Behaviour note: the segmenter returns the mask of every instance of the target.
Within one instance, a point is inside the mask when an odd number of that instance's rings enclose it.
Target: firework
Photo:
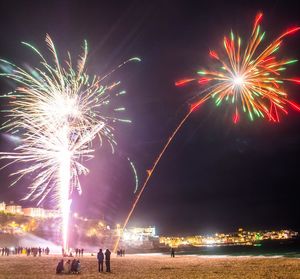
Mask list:
[[[113,95],[122,95],[126,91],[117,91],[120,82],[114,82],[107,85],[103,81],[114,71],[130,61],[139,61],[139,58],[133,58],[124,62],[108,74],[102,77],[88,75],[86,71],[86,64],[88,52],[87,41],[84,42],[83,53],[74,66],[69,52],[65,67],[60,62],[52,39],[47,34],[46,42],[53,57],[53,63],[48,63],[44,56],[33,46],[27,43],[23,43],[33,50],[41,60],[41,67],[25,69],[5,60],[0,60],[4,63],[5,73],[0,74],[16,82],[18,86],[15,91],[2,96],[9,99],[9,109],[5,111],[8,119],[1,128],[8,133],[21,135],[21,144],[15,148],[14,152],[1,153],[1,159],[7,159],[11,161],[5,166],[16,163],[22,163],[27,166],[11,174],[18,176],[13,185],[24,176],[29,174],[33,177],[29,192],[24,199],[39,199],[40,204],[50,192],[57,203],[62,215],[63,248],[68,249],[68,223],[71,201],[71,195],[74,190],[81,194],[79,175],[88,173],[88,169],[83,165],[84,161],[93,158],[92,141],[97,137],[102,145],[103,140],[108,142],[113,150],[116,143],[114,136],[114,125],[115,121],[131,122],[128,120],[115,117],[113,111],[123,111],[125,108],[114,108],[111,114],[107,114],[109,104]]]
[[[259,12],[255,19],[253,29],[248,43],[243,49],[241,37],[237,36],[231,31],[230,37],[224,37],[224,51],[222,55],[211,49],[209,53],[210,57],[217,61],[218,66],[211,70],[202,69],[197,72],[199,77],[181,80],[175,83],[179,87],[196,80],[200,85],[204,84],[208,86],[205,95],[202,91],[196,98],[201,98],[190,106],[192,111],[208,99],[213,98],[217,106],[220,106],[223,102],[227,102],[232,105],[234,124],[239,121],[241,111],[246,112],[251,120],[260,117],[266,118],[271,121],[279,122],[280,118],[280,113],[287,114],[289,106],[300,111],[299,105],[289,100],[286,90],[283,86],[285,81],[300,83],[300,78],[289,78],[282,75],[289,65],[299,61],[295,59],[281,59],[277,54],[284,38],[298,31],[300,27],[296,27],[289,29],[272,42],[266,47],[261,49],[260,46],[265,36],[265,32],[262,31],[260,24],[263,14]]]
[[[148,170],[146,179],[140,190],[136,196],[128,215],[123,226],[124,230],[140,198],[160,160],[174,137],[193,111],[210,98],[214,99],[217,106],[220,106],[224,101],[233,106],[233,122],[236,123],[240,120],[240,111],[247,113],[252,121],[257,117],[266,118],[271,121],[278,122],[280,113],[288,114],[287,107],[289,106],[300,111],[300,106],[288,99],[288,95],[283,86],[285,81],[293,82],[300,85],[300,78],[287,78],[282,75],[287,66],[296,62],[296,59],[281,59],[276,56],[284,38],[298,31],[300,27],[296,27],[289,29],[272,42],[265,48],[260,51],[260,45],[266,35],[261,30],[260,24],[263,14],[259,12],[255,19],[254,25],[249,42],[243,50],[241,37],[236,37],[232,31],[229,38],[225,36],[224,41],[225,55],[223,56],[212,50],[209,52],[210,56],[218,62],[219,66],[213,70],[201,70],[197,72],[198,77],[182,79],[176,82],[175,86],[183,86],[191,82],[197,81],[200,85],[204,85],[207,87],[194,97],[200,99],[190,105],[190,109],[168,139],[162,150],[159,154],[150,170]],[[114,248],[117,249],[119,238]]]

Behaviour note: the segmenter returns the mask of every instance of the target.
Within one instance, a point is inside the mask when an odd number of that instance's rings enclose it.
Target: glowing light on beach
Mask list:
[[[4,65],[5,72],[0,75],[15,81],[18,85],[16,90],[2,96],[9,99],[9,109],[5,111],[8,119],[1,128],[10,134],[19,134],[21,142],[14,152],[1,152],[1,159],[9,159],[10,161],[6,166],[15,163],[23,163],[24,167],[13,173],[18,178],[11,184],[13,185],[25,175],[31,174],[32,180],[30,190],[24,199],[39,199],[39,205],[50,192],[62,214],[62,229],[63,247],[67,252],[68,244],[68,224],[71,202],[71,194],[75,189],[80,194],[82,190],[79,180],[79,175],[88,173],[88,169],[83,165],[84,161],[93,158],[92,141],[97,137],[102,145],[103,140],[109,143],[113,151],[116,144],[114,137],[114,125],[116,121],[130,122],[129,120],[115,117],[115,111],[122,113],[125,108],[109,109],[112,97],[125,94],[125,91],[116,91],[120,82],[104,83],[105,79],[116,70],[130,61],[140,61],[140,58],[133,58],[124,62],[108,74],[102,77],[87,75],[86,66],[88,51],[86,40],[84,44],[83,53],[74,65],[69,53],[65,66],[61,64],[53,42],[47,34],[46,41],[49,49],[53,56],[54,63],[48,63],[44,56],[32,45],[24,43],[38,55],[41,60],[41,67],[24,69],[6,60],[0,60]]]

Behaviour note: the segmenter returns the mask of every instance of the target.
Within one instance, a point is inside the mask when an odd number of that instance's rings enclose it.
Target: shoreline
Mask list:
[[[192,254],[194,253],[187,254],[175,253],[175,258],[182,257],[194,257],[206,259],[214,259],[223,258],[227,259],[232,258],[232,259],[239,258],[245,258],[256,259],[262,258],[271,259],[280,258],[293,259],[300,260],[300,253],[294,253],[296,254],[290,253],[289,255],[285,254],[267,255],[243,255],[221,254],[212,254],[208,255],[198,254]],[[96,257],[97,251],[89,253],[90,252],[84,253],[84,257],[75,255],[69,256],[62,256],[61,253],[50,253],[50,255],[45,255],[33,257],[32,255],[28,256],[23,254],[19,255],[10,254],[9,256],[0,256],[0,260],[3,258],[11,258],[9,257],[18,258],[49,258],[51,257],[68,259],[69,258],[79,258],[77,259],[86,258],[92,258]],[[156,252],[151,253],[148,252],[142,253],[127,253],[125,256],[121,257],[114,253],[112,253],[112,257],[115,258],[138,257],[161,257],[165,258],[170,256],[170,253]]]

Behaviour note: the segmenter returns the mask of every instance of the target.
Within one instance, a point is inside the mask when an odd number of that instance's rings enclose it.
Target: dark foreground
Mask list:
[[[80,275],[55,275],[55,268],[60,256],[54,256],[33,257],[19,256],[0,257],[0,278],[20,278],[24,279],[43,278],[61,278],[65,277],[70,278],[120,278],[124,279],[129,278],[148,278],[152,279],[163,278],[244,278],[300,278],[300,259],[252,257],[209,257],[187,256],[176,256],[174,259],[164,255],[149,255],[126,255],[126,257],[118,258],[113,256],[111,262],[112,273],[99,274],[97,271],[97,262],[95,257],[87,256],[81,258],[82,271]]]

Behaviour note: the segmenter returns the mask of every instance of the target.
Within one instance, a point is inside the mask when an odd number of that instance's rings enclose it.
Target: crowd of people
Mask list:
[[[81,249],[77,248],[76,247],[75,252],[76,257],[79,256],[83,256],[84,249],[82,247]]]
[[[42,254],[47,255],[49,255],[50,251],[49,247],[44,248],[38,247],[15,247],[13,248],[3,247],[0,249],[2,257],[3,256],[9,256],[10,254],[19,255],[23,254],[24,255],[31,256],[29,255],[36,256],[42,256]]]
[[[119,257],[125,256],[125,249],[120,249],[118,250],[117,251],[117,256],[121,256]]]
[[[79,259],[75,259],[75,257],[72,261],[69,259],[65,261],[62,258],[59,262],[56,268],[56,274],[78,274],[80,273],[81,265]]]
[[[9,256],[11,252],[12,251],[8,248],[6,247],[2,247],[4,248],[1,248],[1,255],[4,256]]]
[[[77,248],[73,250],[74,249],[70,249],[67,251],[66,252],[64,248],[62,248],[62,254],[65,258],[66,257],[68,256],[73,257],[73,255],[74,253],[76,257],[80,257],[81,256],[82,258],[84,251],[84,250],[82,247],[81,249]]]
[[[28,256],[32,255],[33,256],[49,255],[50,251],[49,247],[44,248],[38,247],[17,247],[9,249],[8,247],[4,247],[0,248],[1,256],[8,256],[12,254],[18,255],[23,254]],[[80,273],[81,265],[79,259],[74,258],[72,261],[70,259],[66,260],[62,259],[58,262],[56,269],[56,274],[76,274]],[[110,259],[111,253],[109,249],[106,249],[104,253],[100,248],[97,254],[98,266],[98,272],[103,272],[104,266],[104,261],[106,268],[106,272],[111,272],[110,265]],[[83,256],[84,249],[75,248],[74,250],[76,257]],[[125,249],[118,249],[117,252],[117,256],[124,257],[125,255]],[[171,257],[175,257],[175,249],[171,247]],[[64,256],[68,256],[62,250]],[[69,254],[72,256],[72,253]]]
[[[69,259],[66,260],[62,259],[58,262],[56,269],[56,274],[76,274],[80,273],[81,267],[81,265],[79,259],[74,258],[73,260]],[[104,253],[100,248],[97,254],[98,266],[98,270],[99,272],[103,272],[104,262],[106,267],[106,272],[111,272],[110,265],[110,259],[111,253],[109,249],[106,249]],[[76,256],[79,255],[79,256],[83,254],[83,249],[75,249]]]
[[[97,255],[98,265],[98,272],[103,272],[103,266],[104,260],[105,258],[106,272],[111,272],[110,265],[110,257],[111,253],[109,249],[106,249],[105,253],[103,253],[102,249],[99,249],[99,251]]]
[[[31,255],[35,257],[36,256],[49,255],[50,251],[49,247],[44,248],[38,247],[16,247],[12,248],[4,247],[0,248],[0,252],[2,256],[9,256],[10,254],[19,255],[23,254],[29,256]],[[74,258],[73,260],[69,259],[61,259],[58,263],[56,269],[56,274],[76,274],[80,273],[81,268],[81,264],[79,259]],[[105,261],[106,272],[111,272],[110,263],[111,252],[107,248],[104,253],[100,248],[97,254],[98,266],[98,272],[103,272],[104,266]],[[74,250],[76,257],[83,256],[84,249],[75,248]],[[117,252],[117,256],[125,256],[125,250],[120,248]],[[63,250],[63,256],[69,256],[64,253],[65,251]],[[72,253],[69,254],[72,256]]]

